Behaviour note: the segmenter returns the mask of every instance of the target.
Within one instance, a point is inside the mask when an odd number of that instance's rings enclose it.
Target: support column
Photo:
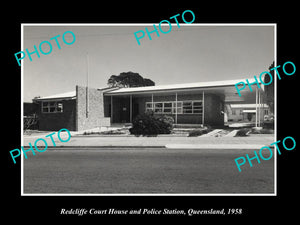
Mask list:
[[[132,95],[130,95],[130,123],[132,123]]]
[[[151,98],[152,108],[153,114],[154,112],[154,107],[153,98],[153,94],[151,94]]]
[[[204,100],[205,95],[204,97],[204,92],[203,90],[202,97],[202,126],[204,126],[204,121],[205,117],[204,113],[205,115],[205,109],[204,104],[205,103]]]
[[[264,109],[264,94],[262,91],[261,96],[261,110],[262,124],[264,123],[264,117],[265,116],[264,112],[265,114]]]
[[[87,84],[86,89],[86,118],[90,117],[89,116],[89,92],[88,88],[89,84],[89,59],[88,52],[86,56],[87,64],[87,79],[86,83],[87,81],[86,86]]]
[[[260,128],[261,118],[261,95],[259,90],[258,93],[258,101],[259,105],[258,110],[258,125]]]
[[[111,123],[113,123],[113,96],[111,96],[111,116],[110,114],[111,119]]]
[[[176,106],[175,115],[175,124],[177,124],[177,116],[178,112],[177,103],[177,96],[178,98],[177,93],[176,91],[175,98],[175,108]]]
[[[89,114],[89,94],[88,85],[86,88],[86,118],[88,118]]]
[[[256,88],[256,113],[255,114],[256,118],[255,122],[256,120],[255,125],[257,128],[258,126],[258,120],[257,122],[258,116],[258,99],[257,86]]]

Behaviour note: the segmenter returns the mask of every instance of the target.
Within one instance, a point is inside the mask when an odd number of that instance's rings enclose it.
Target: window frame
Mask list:
[[[153,101],[153,105],[152,106],[152,102],[145,102],[145,112],[151,110],[156,114],[169,114],[173,115],[176,114],[176,107],[177,109],[177,116],[178,114],[183,115],[195,115],[193,114],[202,115],[203,113],[203,101],[201,100],[184,100],[182,101],[177,101],[177,108],[176,105],[176,101]],[[184,112],[184,104],[188,104],[186,103],[190,103],[190,112]],[[171,109],[171,112],[165,112],[165,109]],[[166,107],[165,104],[169,104],[171,103],[173,105]],[[201,106],[199,105],[196,106],[195,103],[201,103]],[[157,107],[158,104],[161,104],[161,107]],[[195,110],[197,110],[200,112],[195,112]],[[156,110],[157,109],[160,111],[156,112]]]
[[[41,108],[41,112],[46,114],[51,113],[49,114],[58,113],[63,113],[63,107],[64,109],[63,104],[64,106],[63,101],[51,100],[47,101],[42,101]],[[44,111],[44,109],[47,109],[47,111]],[[57,109],[61,108],[60,109],[60,110]],[[53,111],[50,110],[52,109]],[[62,106],[59,106],[60,105]]]

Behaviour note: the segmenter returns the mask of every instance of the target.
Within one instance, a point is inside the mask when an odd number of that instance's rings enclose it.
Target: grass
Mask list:
[[[95,134],[102,135],[115,135],[126,134],[128,133],[124,130],[119,129],[117,130],[100,131],[95,131],[97,132],[91,131],[86,131],[82,134],[85,135],[91,135]]]

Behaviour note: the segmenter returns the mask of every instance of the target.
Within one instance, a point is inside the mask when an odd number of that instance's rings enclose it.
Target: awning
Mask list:
[[[150,86],[144,87],[121,88],[116,90],[108,91],[103,94],[106,96],[123,96],[127,95],[138,96],[148,96],[152,94],[156,95],[160,95],[175,94],[175,93],[182,94],[192,94],[202,92],[214,94],[218,95],[222,97],[225,103],[229,104],[238,103],[243,103],[252,104],[256,103],[255,85],[251,86],[254,90],[251,92],[249,88],[247,87],[241,91],[241,96],[239,96],[236,89],[235,84],[246,80],[244,79],[237,80],[231,80],[215,81],[205,82],[187,83],[167,85]],[[249,82],[253,83],[254,79],[250,77]],[[263,84],[262,89],[258,89],[259,93],[263,91]]]

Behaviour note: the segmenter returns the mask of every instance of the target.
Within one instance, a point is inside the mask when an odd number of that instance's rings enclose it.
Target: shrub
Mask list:
[[[200,136],[204,134],[208,133],[207,130],[203,129],[197,129],[190,131],[188,135],[188,137],[191,137]]]
[[[248,135],[251,130],[248,128],[243,128],[239,130],[238,130],[236,134],[235,133],[235,137],[241,137],[248,136]]]
[[[265,121],[263,125],[263,128],[270,129],[274,129],[274,121]]]
[[[190,137],[201,136],[201,135],[209,133],[211,130],[212,132],[212,128],[208,127],[204,127],[206,128],[196,129],[195,129],[189,132],[188,137]]]
[[[264,128],[260,130],[252,129],[251,133],[254,134],[274,134],[274,130],[272,129],[268,129]]]
[[[138,136],[140,135],[147,136],[161,134],[170,134],[172,129],[173,129],[173,125],[174,121],[172,117],[164,115],[159,116],[155,115],[151,112],[150,113],[146,113],[141,115],[139,115],[133,120],[132,124],[132,128],[129,129],[130,133]]]

